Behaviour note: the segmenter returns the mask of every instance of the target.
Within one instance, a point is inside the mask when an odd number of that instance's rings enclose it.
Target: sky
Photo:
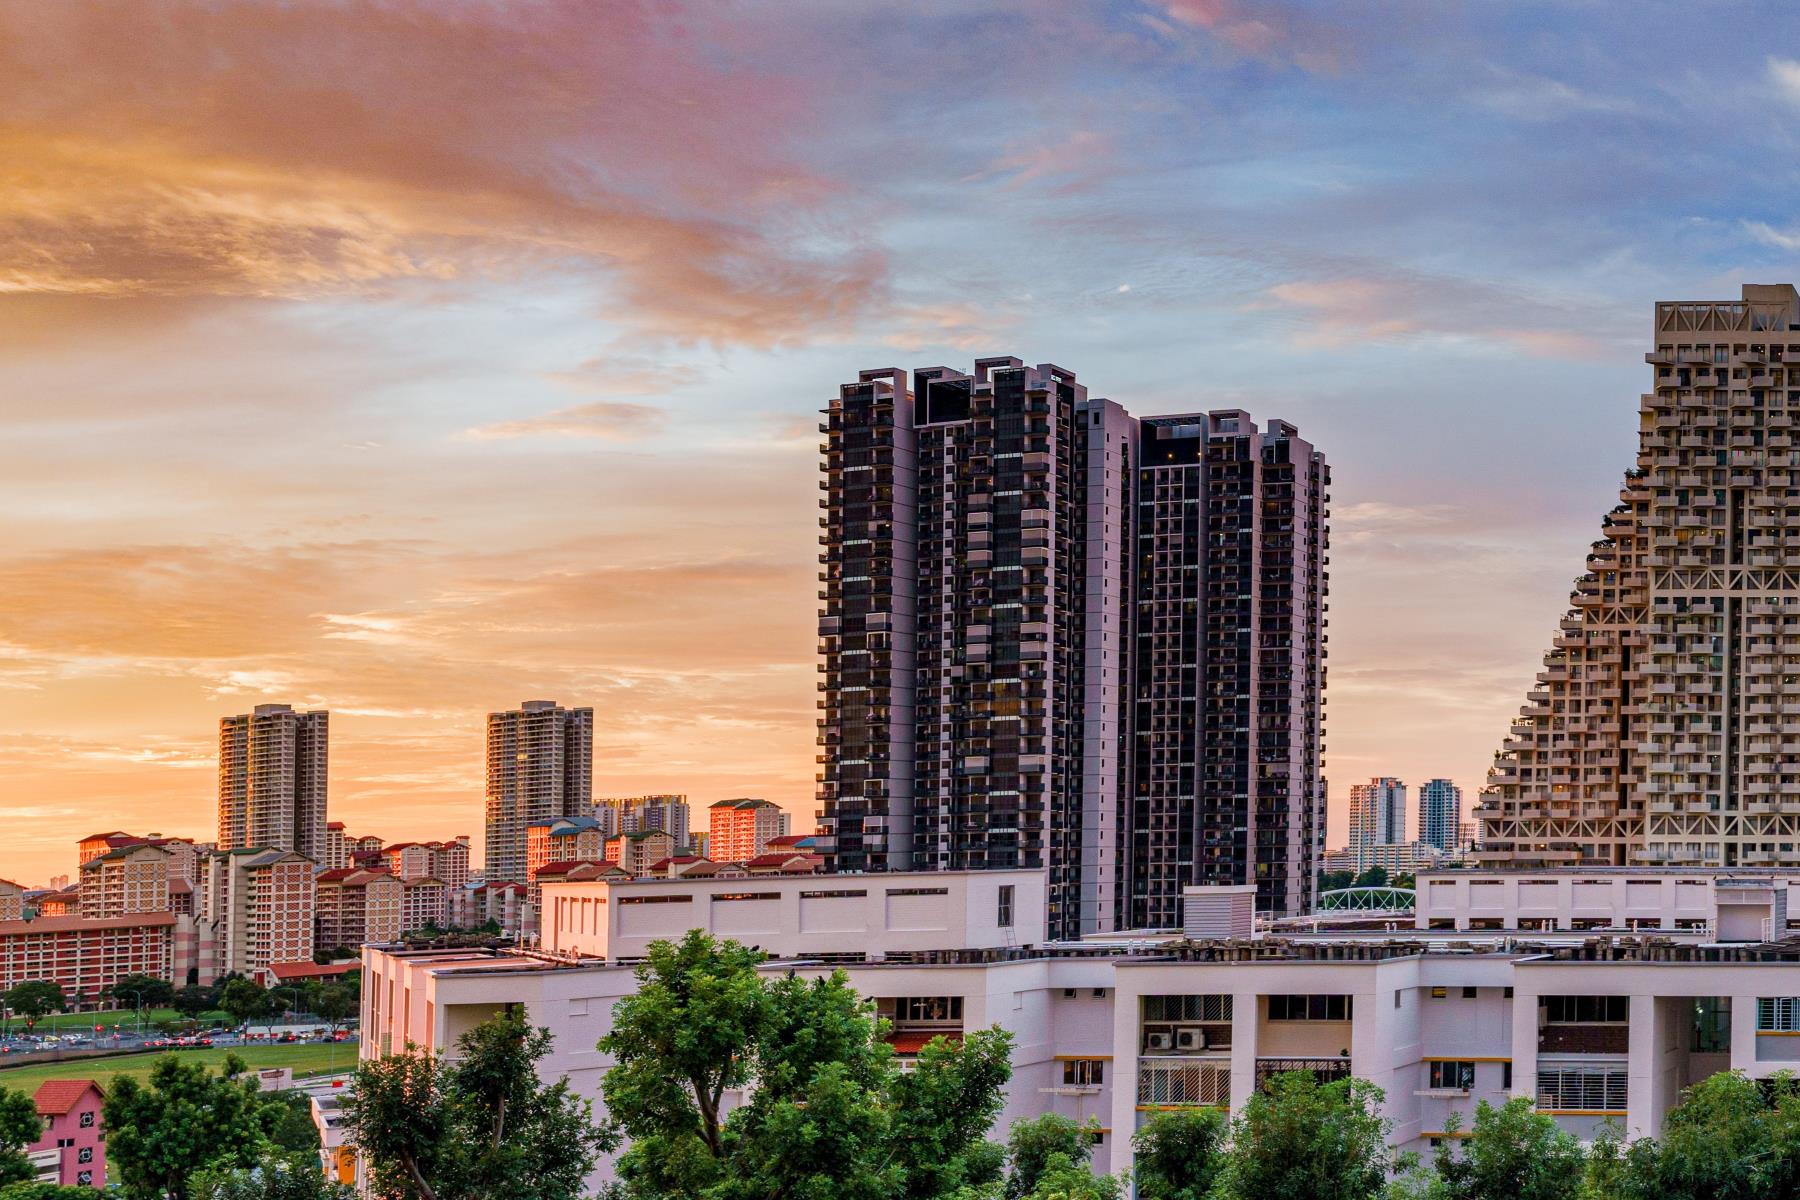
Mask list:
[[[215,825],[216,718],[271,701],[332,710],[331,816],[392,839],[480,834],[484,713],[538,697],[596,708],[595,794],[767,795],[812,822],[818,411],[860,368],[967,363],[1001,353],[1057,363],[1139,415],[1228,407],[1295,421],[1334,468],[1327,763],[1338,841],[1348,785],[1379,773],[1479,786],[1631,460],[1654,300],[1735,298],[1740,283],[1800,279],[1800,20],[1786,4],[1262,3],[1255,0],[677,4],[0,0],[0,875],[33,884],[74,868],[73,838],[102,827],[210,837]]]

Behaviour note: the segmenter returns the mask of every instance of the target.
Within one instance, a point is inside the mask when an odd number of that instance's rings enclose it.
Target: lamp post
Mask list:
[[[134,999],[134,1007],[138,1034],[141,1038],[143,1032],[142,1003],[142,993],[137,989],[115,989],[114,994],[118,995],[122,993],[132,995]]]

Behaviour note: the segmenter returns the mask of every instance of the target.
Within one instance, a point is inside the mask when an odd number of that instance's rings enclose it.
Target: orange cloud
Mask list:
[[[817,203],[841,190],[791,155],[786,135],[804,126],[810,101],[803,81],[721,65],[709,47],[724,31],[709,12],[683,15],[658,5],[561,3],[458,6],[415,3],[296,6],[100,3],[75,6],[0,0],[0,293],[84,296],[312,296],[376,291],[399,280],[516,273],[534,263],[585,264],[610,284],[601,305],[610,316],[643,332],[680,339],[772,345],[848,322],[882,300],[886,269],[880,253],[824,220]]]

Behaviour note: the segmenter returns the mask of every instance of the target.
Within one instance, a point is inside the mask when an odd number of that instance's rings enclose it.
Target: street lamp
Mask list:
[[[122,994],[120,993],[134,995],[134,1007],[136,1015],[138,1032],[141,1038],[143,1030],[142,1007],[142,993],[137,989],[122,989],[114,988],[114,995]]]

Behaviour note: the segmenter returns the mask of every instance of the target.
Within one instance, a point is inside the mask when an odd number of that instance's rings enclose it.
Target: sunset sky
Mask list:
[[[1531,678],[1631,454],[1652,300],[1736,297],[1739,283],[1800,279],[1800,53],[1790,6],[1737,6],[1729,29],[1692,4],[938,3],[274,3],[0,0],[0,875],[33,884],[74,868],[73,838],[99,828],[213,835],[216,718],[271,700],[333,711],[331,815],[388,838],[480,834],[483,713],[538,696],[596,708],[596,793],[770,796],[812,821],[818,410],[861,367],[966,364],[978,354],[1057,362],[1139,414],[1232,406],[1297,422],[1335,469],[1328,761],[1334,801],[1371,774],[1450,775],[1474,792]]]

